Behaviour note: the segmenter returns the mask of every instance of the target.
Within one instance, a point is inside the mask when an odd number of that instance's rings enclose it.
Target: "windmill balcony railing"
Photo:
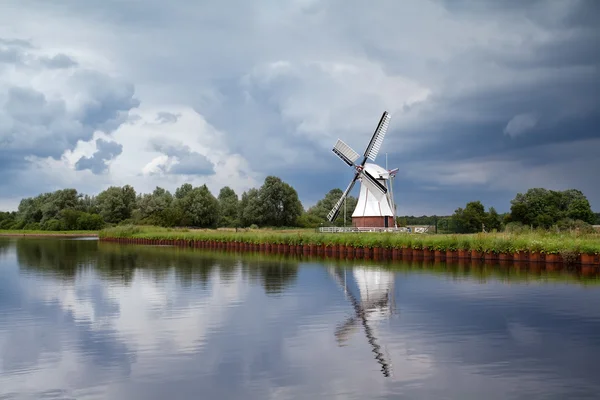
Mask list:
[[[426,233],[419,230],[411,230],[405,227],[360,227],[339,227],[331,226],[325,227],[319,227],[318,231],[322,233],[346,233],[353,232],[357,233],[364,232],[384,232],[407,233]]]

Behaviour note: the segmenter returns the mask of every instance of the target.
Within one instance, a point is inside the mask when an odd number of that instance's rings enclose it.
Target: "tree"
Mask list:
[[[130,218],[136,205],[136,192],[129,184],[122,187],[111,186],[99,194],[96,199],[100,214],[106,222],[113,223],[118,223]]]
[[[0,229],[13,229],[14,225],[16,224],[17,214],[16,212],[0,212]]]
[[[25,198],[20,201],[18,208],[18,212],[20,225],[25,225],[33,223],[39,223],[43,217],[43,213],[41,207],[45,201],[49,199],[51,193],[45,193],[31,198]]]
[[[308,214],[323,223],[328,223],[327,216],[328,214],[333,208],[344,192],[340,188],[336,188],[329,191],[324,198],[320,200],[312,207],[307,210]],[[334,225],[341,226],[345,225],[350,226],[352,225],[352,215],[357,203],[357,199],[349,195],[346,199],[346,220],[344,220],[344,205],[343,205],[338,216],[334,222]]]
[[[91,196],[87,195],[80,195],[76,209],[80,211],[86,212],[90,214],[99,214],[99,210],[98,210],[96,198],[95,196]]]
[[[237,195],[234,190],[228,186],[224,186],[220,191],[218,197],[220,213],[219,226],[224,227],[234,227],[238,225],[238,214],[239,200]]]
[[[490,207],[487,214],[485,218],[485,222],[486,230],[489,232],[495,229],[497,231],[501,230],[502,224],[502,220],[500,216],[497,212],[494,207]]]
[[[187,195],[193,190],[193,186],[188,183],[184,183],[186,184],[182,184],[178,189],[177,187],[175,194],[175,198],[180,199],[184,198]]]
[[[77,229],[82,230],[99,230],[103,228],[105,224],[103,218],[98,214],[94,214],[82,212],[77,219]]]
[[[62,222],[61,229],[66,230],[78,230],[78,220],[82,212],[74,209],[63,209],[60,213],[60,221]],[[50,230],[55,230],[51,228]]]
[[[460,208],[457,209],[452,217],[453,222],[456,224],[456,228],[459,233],[469,233],[480,232],[482,229],[482,224],[485,224],[487,218],[483,204],[479,201],[473,201],[468,203],[464,209]]]
[[[253,188],[242,194],[242,196],[238,206],[238,217],[241,226],[247,227],[253,224],[261,225],[263,221],[261,211],[261,204],[259,194],[259,189]]]
[[[163,226],[175,226],[179,221],[174,220],[172,211],[173,197],[169,191],[157,186],[151,194],[144,194],[138,197],[137,201],[138,209],[138,217],[143,222]]]
[[[401,216],[397,217],[397,219],[399,226],[416,225],[435,225],[441,218],[445,218],[445,216],[440,216],[435,215],[431,216],[421,215],[423,216]]]
[[[260,206],[263,222],[268,226],[294,226],[298,218],[304,211],[303,207],[298,197],[296,190],[276,176],[268,176],[259,190]]]
[[[568,204],[566,214],[567,217],[576,220],[580,220],[590,224],[594,224],[595,220],[595,216],[591,209],[590,205],[587,199],[583,198],[576,198]]]
[[[52,219],[58,219],[60,211],[67,209],[75,209],[79,202],[79,196],[76,189],[64,189],[62,190],[58,190],[48,195],[42,205],[41,204],[42,217],[39,222],[42,224],[46,221]]]
[[[511,202],[510,221],[517,222],[535,227],[549,228],[554,225],[559,221],[568,218],[574,220],[580,220],[587,223],[594,223],[594,217],[589,202],[585,196],[581,191],[575,189],[571,189],[563,191],[556,191],[539,188],[533,188],[528,190],[525,194],[518,193]]]
[[[187,226],[192,226],[206,228],[213,228],[217,226],[219,215],[219,202],[211,193],[205,184],[194,188],[190,191],[186,191],[185,197],[175,199],[175,207],[179,209],[182,218],[180,224]]]

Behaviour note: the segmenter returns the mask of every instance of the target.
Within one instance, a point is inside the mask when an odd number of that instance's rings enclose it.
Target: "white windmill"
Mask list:
[[[328,215],[328,219],[331,223],[336,219],[346,198],[353,188],[357,180],[362,182],[357,204],[352,215],[352,219],[354,227],[374,227],[397,228],[395,217],[396,212],[393,194],[392,181],[399,169],[388,170],[373,163],[367,163],[367,160],[375,161],[386,133],[391,116],[385,110],[364,154],[361,163],[355,164],[361,156],[339,138],[332,151],[337,155],[347,164],[355,169],[356,173],[347,188]]]

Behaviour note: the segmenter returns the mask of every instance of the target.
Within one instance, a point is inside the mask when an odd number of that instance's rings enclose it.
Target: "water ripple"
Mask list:
[[[522,284],[490,279],[484,281],[465,270],[462,277],[400,265],[397,270],[340,261],[317,263],[288,258],[138,246],[108,245],[91,240],[67,241],[18,239],[11,241],[0,256],[0,399],[138,399],[191,398],[313,398],[479,398],[494,399],[557,398],[594,398],[600,389],[595,366],[600,353],[600,286],[584,286],[569,278],[562,282],[549,282],[541,279]]]

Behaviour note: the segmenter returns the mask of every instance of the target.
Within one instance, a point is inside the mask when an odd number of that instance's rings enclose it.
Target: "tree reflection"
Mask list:
[[[287,259],[274,260],[267,257],[261,259],[245,261],[244,259],[243,268],[249,276],[252,281],[259,281],[268,295],[275,295],[283,293],[287,287],[291,286],[295,281],[297,277],[298,267],[298,263]]]
[[[43,239],[25,238],[15,240],[17,259],[22,269],[42,273],[48,273],[65,279],[74,280],[79,271],[92,267],[96,273],[105,279],[114,280],[126,285],[130,285],[136,274],[142,272],[156,282],[162,282],[173,274],[183,288],[199,284],[206,289],[216,274],[223,282],[231,281],[239,272],[248,279],[261,285],[267,294],[280,294],[296,280],[298,268],[297,261],[278,255],[268,255],[257,253],[240,254],[231,252],[156,246],[140,246],[101,242],[95,240]],[[8,249],[12,243],[7,239],[1,241],[1,249]]]
[[[21,267],[25,269],[43,273],[48,273],[69,280],[74,279],[78,268],[95,264],[97,256],[97,242],[90,240],[58,239],[47,239],[26,238],[22,239],[17,239],[15,244],[16,248],[17,261]]]
[[[227,258],[222,258],[218,260],[218,265],[219,277],[222,281],[227,282],[231,282],[235,278],[236,272],[240,269],[241,263],[239,259],[231,257],[225,257]]]
[[[180,285],[189,287],[196,283],[200,283],[204,288],[209,283],[213,269],[217,264],[217,258],[211,254],[203,254],[198,251],[168,247],[122,245],[111,243],[100,243],[98,268],[101,272],[106,266],[105,260],[121,263],[116,265],[109,271],[109,276],[116,271],[122,270],[131,277],[137,269],[151,274],[154,282],[162,282],[173,272]]]
[[[11,239],[6,237],[0,237],[0,256],[7,254],[11,245]]]

